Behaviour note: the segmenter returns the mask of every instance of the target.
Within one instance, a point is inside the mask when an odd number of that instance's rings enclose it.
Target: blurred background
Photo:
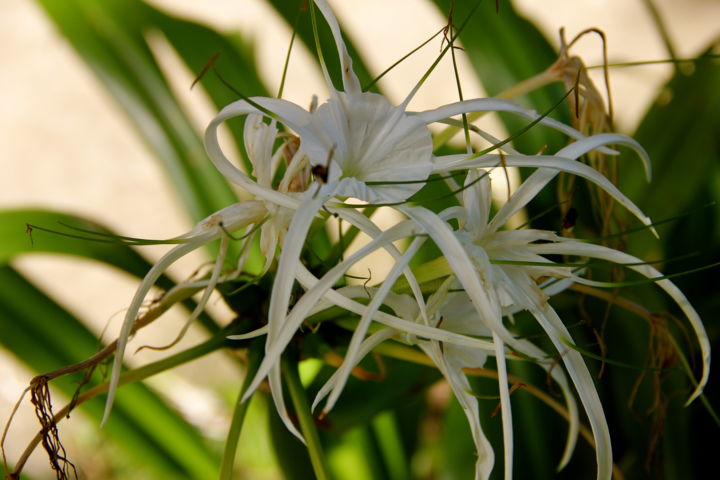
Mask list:
[[[48,18],[40,3],[29,0],[3,0],[0,28],[0,209],[43,208],[69,212],[98,221],[122,235],[166,239],[187,231],[193,223],[171,182],[108,90]],[[636,0],[515,0],[512,4],[558,48],[560,27],[565,27],[568,38],[591,26],[604,30],[610,63],[645,61],[697,56],[719,36],[720,2],[715,0],[653,1],[675,52],[670,52],[647,1]],[[11,265],[88,326],[97,336],[106,328],[105,340],[114,336],[138,281],[131,276],[93,261],[41,253],[13,255]],[[444,14],[433,2],[420,0],[366,1],[331,0],[346,36],[352,40],[371,72],[378,74],[447,23]],[[277,90],[292,30],[269,3],[261,0],[216,0],[205,2],[186,0],[154,0],[146,2],[167,14],[201,23],[229,35],[256,57],[259,77],[271,93]],[[149,381],[188,421],[217,443],[224,438],[238,384],[235,366],[224,355],[214,354]],[[671,63],[609,69],[617,129],[631,136],[676,69]],[[187,68],[162,34],[151,29],[143,32],[161,71],[167,75],[173,92],[199,132],[218,110],[202,90],[189,88],[196,73]],[[119,460],[105,460],[95,452],[112,457],[119,448],[99,435],[97,422],[80,413],[62,425],[62,436],[70,457],[91,479],[108,475],[111,462],[115,478],[128,478]],[[325,99],[327,92],[310,51],[298,42],[292,56],[284,98],[306,106],[314,93]],[[30,378],[36,374],[11,351],[0,349],[0,421],[4,424]],[[439,42],[434,42],[381,80],[379,88],[399,104],[438,53]],[[456,100],[451,64],[444,61],[410,106],[416,111]],[[241,456],[250,471],[248,478],[279,478],[268,439],[255,438]],[[15,418],[6,448],[12,463],[38,427],[27,401]],[[173,336],[185,313],[178,310],[143,334],[143,342],[159,344]],[[588,65],[602,65],[602,44],[597,36],[587,35],[571,49]],[[459,57],[466,98],[485,95],[485,90],[462,51]],[[187,279],[206,259],[200,251],[170,269],[175,280]],[[38,449],[25,471],[32,479],[53,478],[44,453]],[[158,353],[144,351],[130,358],[129,364],[143,364],[158,358]],[[230,319],[230,312],[216,298],[209,307],[218,318]],[[148,259],[157,259],[168,247],[142,247]],[[207,334],[195,327],[184,345],[206,338]],[[599,90],[604,91],[601,68],[591,71]],[[706,182],[719,182],[716,169]],[[524,54],[534,56],[531,44]],[[501,11],[510,6],[501,0]],[[718,332],[715,324],[707,329]]]

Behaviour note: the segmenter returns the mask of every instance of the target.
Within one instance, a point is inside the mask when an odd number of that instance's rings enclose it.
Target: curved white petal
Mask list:
[[[451,344],[486,350],[490,352],[494,351],[494,344],[488,341],[454,333],[426,325],[406,320],[378,310],[373,318],[377,322],[402,332],[428,339]],[[366,306],[330,289],[325,292],[325,298],[334,304],[350,312],[361,315],[365,312]],[[306,290],[313,288],[320,281],[302,265],[298,275],[298,280]]]
[[[552,254],[575,255],[602,259],[620,264],[635,264],[625,266],[650,279],[664,276],[661,272],[649,265],[637,265],[641,260],[631,255],[604,246],[568,240],[560,242],[528,246],[531,250],[541,254]],[[676,303],[686,316],[698,339],[703,363],[703,370],[698,384],[687,402],[691,402],[701,394],[708,380],[711,357],[710,341],[701,319],[684,294],[669,279],[660,279],[654,282],[667,293]],[[579,278],[574,278],[578,282],[586,280]]]
[[[315,0],[315,4],[322,13],[330,27],[336,46],[340,60],[341,70],[344,90],[349,93],[357,93],[361,92],[361,87],[359,81],[352,68],[352,60],[348,53],[345,45],[342,36],[337,20],[331,8],[325,0]],[[328,77],[329,86],[332,91],[333,87]]]
[[[255,338],[267,334],[268,330],[268,325],[264,325],[264,326],[252,331],[242,334],[229,335],[227,338],[233,340],[243,340]]]
[[[419,345],[425,353],[432,359],[450,385],[455,397],[461,406],[467,418],[468,422],[475,445],[477,455],[475,480],[488,480],[493,469],[495,455],[490,443],[482,430],[477,399],[471,394],[472,390],[465,374],[462,370],[462,366],[454,362],[452,358],[444,354],[438,344],[428,344],[424,342]]]
[[[558,156],[536,156],[498,155],[492,154],[463,162],[461,168],[494,168],[502,162],[508,166],[542,168],[526,179],[523,183],[491,222],[489,230],[494,231],[504,224],[509,215],[523,207],[559,172],[566,172],[584,178],[597,185],[639,219],[646,225],[651,225],[651,220],[637,206],[603,175],[593,168],[569,158]]]
[[[209,279],[208,284],[201,298],[190,315],[185,322],[182,328],[174,341],[169,345],[173,345],[181,339],[187,332],[190,326],[194,321],[204,310],[211,295],[218,283],[222,272],[222,269],[229,246],[229,239],[227,235],[222,235],[219,252]]]
[[[268,374],[268,381],[270,386],[271,394],[277,412],[286,428],[297,438],[305,444],[305,440],[299,430],[297,429],[292,421],[285,405],[285,401],[282,387],[281,370],[281,364],[278,362],[273,365]]]
[[[394,264],[376,293],[372,298],[354,331],[353,335],[344,360],[338,371],[338,376],[334,387],[323,410],[326,412],[332,409],[344,387],[351,373],[352,368],[360,361],[362,343],[369,328],[375,312],[377,312],[395,283],[424,242],[426,238],[415,238],[401,259]]]
[[[514,113],[534,121],[541,117],[537,112],[522,107],[516,103],[508,100],[493,98],[481,98],[462,101],[442,106],[438,108],[417,113],[413,113],[426,124],[437,122],[441,120],[465,113],[487,111],[507,112]],[[577,139],[585,138],[585,135],[573,128],[547,116],[539,120],[540,124],[546,125],[571,137]],[[613,150],[603,147],[599,149],[604,153],[613,154]]]
[[[593,150],[598,150],[602,147],[612,144],[618,144],[627,146],[634,150],[641,159],[646,176],[647,182],[651,181],[651,165],[649,157],[644,148],[635,140],[625,135],[614,133],[600,133],[582,139],[572,143],[557,152],[554,156],[576,159]]]
[[[562,369],[558,368],[554,360],[549,358],[545,361],[536,361],[558,385],[562,392],[566,405],[568,417],[568,435],[564,451],[558,466],[558,471],[563,469],[569,461],[574,451],[578,437],[580,424],[578,406],[571,388]],[[525,351],[530,353],[535,358],[539,360],[548,356],[543,351],[529,341],[521,340],[525,345]]]
[[[141,306],[147,294],[158,279],[172,263],[211,240],[211,236],[207,235],[202,237],[193,239],[184,244],[176,246],[157,261],[146,275],[137,290],[126,313],[117,341],[117,345],[112,367],[104,413],[101,426],[105,424],[110,414],[120,377],[125,349],[133,326]]]
[[[512,279],[513,274],[511,269],[501,270],[510,275],[510,281],[517,287],[511,291],[518,304],[523,305],[535,318],[544,330],[559,353],[570,377],[573,382],[588,417],[596,444],[596,455],[598,467],[597,480],[610,480],[612,471],[612,451],[609,430],[600,399],[593,380],[581,354],[571,347],[574,343],[569,332],[552,307],[542,298],[538,298],[539,289],[533,282],[520,279]]]
[[[259,199],[267,200],[279,205],[294,209],[299,205],[298,200],[291,196],[276,191],[269,187],[260,185],[252,180],[226,157],[220,146],[218,138],[218,128],[225,120],[239,116],[263,113],[244,100],[239,100],[228,105],[212,120],[206,129],[204,140],[206,152],[217,169],[230,181],[242,187]],[[282,100],[262,97],[252,97],[253,101],[274,113],[283,123],[294,129],[300,128],[310,121],[310,114],[293,103]]]
[[[509,384],[506,363],[506,356],[502,339],[493,331],[493,340],[496,346],[495,356],[497,364],[498,382],[501,404],[501,415],[503,432],[504,480],[512,480],[513,472],[513,429],[510,397],[508,385]]]

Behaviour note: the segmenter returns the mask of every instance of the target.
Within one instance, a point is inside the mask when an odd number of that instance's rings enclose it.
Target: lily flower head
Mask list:
[[[217,168],[231,181],[246,189],[256,200],[287,209],[289,217],[271,293],[267,327],[251,334],[267,334],[264,358],[244,397],[248,398],[266,377],[276,406],[288,429],[301,438],[286,411],[283,400],[279,358],[299,326],[323,300],[360,315],[343,363],[322,393],[329,395],[323,411],[330,411],[355,365],[375,343],[401,332],[422,333],[430,343],[424,347],[468,406],[472,403],[462,392],[463,355],[445,344],[472,346],[497,357],[502,400],[507,475],[512,442],[509,396],[504,361],[508,352],[517,351],[545,366],[548,360],[535,346],[515,337],[503,320],[511,311],[527,310],[535,317],[557,349],[588,416],[597,445],[598,479],[610,478],[612,458],[608,429],[593,380],[565,325],[546,300],[554,288],[541,288],[540,278],[564,278],[563,286],[580,279],[570,268],[549,261],[541,255],[554,244],[559,254],[565,246],[570,256],[582,249],[550,232],[532,230],[500,231],[509,217],[522,208],[560,172],[583,177],[600,188],[651,228],[651,222],[639,208],[598,171],[576,160],[593,150],[615,156],[614,145],[626,145],[638,152],[649,176],[649,162],[643,148],[624,135],[604,133],[586,137],[575,129],[506,100],[488,98],[461,101],[423,112],[408,112],[407,106],[420,84],[413,89],[403,103],[395,107],[382,95],[362,91],[336,20],[326,0],[314,0],[333,34],[340,61],[344,91],[335,90],[325,66],[321,63],[331,97],[310,112],[286,100],[263,97],[244,98],[225,107],[209,124],[205,136],[206,151]],[[218,142],[218,127],[229,118],[249,115],[264,116],[293,132],[301,142],[289,168],[299,172],[306,161],[318,172],[313,183],[301,194],[277,190],[252,179],[229,161]],[[489,111],[509,112],[565,133],[575,141],[552,155],[524,155],[498,141],[486,152],[434,157],[429,125],[437,122],[450,123],[456,115]],[[441,249],[453,274],[492,341],[479,340],[467,334],[475,329],[439,329],[432,317],[439,311],[428,306],[408,264],[424,242],[430,239]],[[311,224],[324,210],[338,216],[372,237],[370,242],[317,279],[299,260]],[[332,287],[362,257],[378,249],[386,249],[396,260],[389,273],[365,306]],[[444,175],[459,171],[468,172],[460,206],[438,213],[408,201],[433,174]],[[536,169],[491,220],[489,216],[489,185],[480,172],[502,165]],[[389,204],[409,219],[384,232],[360,212],[342,207],[347,197],[377,204]],[[404,275],[419,310],[413,319],[381,312],[379,308],[393,301],[392,285]],[[478,478],[486,478],[492,466],[491,455],[485,452],[478,464]],[[583,254],[613,260],[619,257],[591,245]],[[479,451],[485,449],[471,406],[469,417]],[[306,291],[291,308],[291,291],[296,281]],[[409,247],[402,253],[391,243],[404,238],[412,239]],[[567,461],[577,426],[572,426],[562,465]],[[691,318],[707,357],[701,324]],[[368,336],[373,321],[383,323],[387,328]],[[678,293],[666,284],[660,284],[680,303]],[[447,221],[454,218],[463,226],[457,231]],[[441,341],[450,354],[437,353]],[[489,134],[476,130],[487,139]]]
[[[521,311],[528,311],[545,331],[561,358],[588,416],[595,439],[598,465],[598,478],[610,478],[612,467],[612,454],[608,427],[592,377],[568,330],[548,301],[549,296],[576,282],[596,286],[610,286],[582,277],[575,266],[554,262],[543,256],[549,254],[605,260],[626,266],[651,279],[670,295],[686,315],[699,341],[703,360],[703,372],[690,401],[697,397],[707,381],[710,357],[708,337],[697,314],[682,293],[656,270],[634,257],[607,247],[557,236],[554,232],[528,229],[500,230],[510,216],[526,205],[556,172],[555,168],[566,162],[562,168],[589,179],[642,219],[641,212],[603,177],[589,167],[571,160],[590,145],[611,137],[599,135],[573,143],[557,153],[556,157],[566,159],[556,164],[552,158],[527,178],[495,215],[491,217],[490,177],[483,171],[471,170],[468,174],[461,207],[452,207],[441,213],[442,222],[425,212],[407,209],[408,215],[424,225],[428,233],[443,252],[451,273],[458,281],[474,305],[479,321],[492,330],[493,339],[501,350],[496,354],[503,411],[509,411],[509,399],[502,389],[508,382],[502,362],[504,344],[527,358],[543,359],[532,352],[533,346],[514,339],[501,318]],[[513,466],[508,461],[511,450],[512,427],[504,421],[506,476]],[[526,166],[534,160],[518,157],[512,151],[507,160],[507,165]],[[626,138],[616,138],[615,142],[625,143],[636,149],[643,159],[647,160],[645,153],[638,145]],[[445,221],[451,218],[458,219],[460,228],[454,231]],[[572,448],[567,448],[560,467],[566,464]],[[571,438],[577,434],[577,426],[571,425]],[[567,446],[574,445],[574,440],[570,440]]]

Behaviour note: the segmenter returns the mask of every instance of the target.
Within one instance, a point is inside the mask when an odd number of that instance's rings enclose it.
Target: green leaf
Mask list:
[[[716,60],[701,60],[695,63],[691,74],[677,73],[663,88],[633,136],[647,151],[652,162],[653,178],[651,184],[646,183],[637,162],[623,164],[621,187],[651,218],[665,218],[685,213],[698,206],[695,202],[699,188],[709,188],[709,182],[720,168],[720,150],[717,133],[720,129],[720,99],[717,94],[717,87],[720,82],[720,62]]]
[[[236,197],[223,178],[206,157],[200,135],[194,130],[188,117],[179,104],[154,58],[145,36],[152,30],[167,26],[171,33],[169,38],[176,39],[182,26],[188,27],[189,22],[174,22],[138,0],[111,0],[100,2],[92,0],[69,0],[62,2],[50,0],[37,0],[51,20],[109,91],[129,118],[139,134],[160,161],[193,219],[197,221],[235,201]],[[204,51],[200,44],[197,52]],[[184,45],[182,51],[188,51]]]
[[[43,253],[72,255],[99,261],[115,267],[139,278],[143,278],[153,265],[131,247],[118,243],[101,242],[61,235],[33,228],[27,225],[35,225],[80,236],[87,236],[81,232],[75,231],[69,227],[74,227],[112,235],[111,231],[99,224],[88,219],[66,213],[37,209],[0,210],[0,237],[3,241],[0,245],[0,265],[7,263],[14,257],[22,254]],[[203,326],[211,332],[216,332],[219,328],[214,320],[204,312],[198,317]],[[175,282],[164,274],[156,281],[157,286],[166,290],[175,286]],[[182,302],[191,312],[196,304],[191,298]]]

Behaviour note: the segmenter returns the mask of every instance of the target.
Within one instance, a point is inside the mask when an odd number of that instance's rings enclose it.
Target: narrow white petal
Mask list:
[[[503,161],[506,166],[543,168],[543,173],[534,172],[534,176],[529,177],[516,192],[518,201],[512,198],[506,205],[507,211],[501,216],[496,216],[491,223],[491,232],[500,227],[498,223],[508,217],[508,213],[513,213],[530,201],[547,183],[551,179],[559,172],[566,172],[587,179],[602,189],[632,213],[646,225],[651,225],[651,221],[638,207],[604,176],[593,168],[569,158],[558,156],[528,156],[506,155],[501,156],[492,154],[463,162],[462,168],[489,168],[497,166]],[[545,170],[552,170],[552,173],[546,173]],[[512,203],[512,208],[507,206]]]
[[[496,346],[496,350],[495,355],[497,364],[498,382],[500,395],[503,432],[504,476],[505,480],[512,480],[513,472],[513,449],[514,445],[511,406],[508,384],[508,377],[505,359],[505,355],[504,344],[498,335],[493,332],[493,340]]]
[[[354,369],[371,350],[384,341],[390,338],[398,332],[391,328],[384,328],[376,332],[371,335],[363,341],[350,368]],[[311,411],[315,410],[317,406],[335,387],[343,373],[339,368],[333,374],[321,388],[318,392],[312,404]],[[350,358],[346,356],[345,363]]]
[[[268,381],[270,386],[271,394],[277,412],[286,428],[297,438],[302,442],[306,443],[302,435],[297,429],[291,419],[287,410],[285,403],[282,386],[281,369],[281,364],[277,361],[272,367],[268,375]]]
[[[228,105],[211,121],[206,130],[204,140],[206,151],[211,160],[218,170],[229,180],[239,185],[257,197],[289,208],[297,208],[298,202],[295,198],[258,184],[251,179],[227,158],[221,148],[218,139],[218,128],[227,119],[252,113],[260,113],[256,108],[250,105],[245,100],[240,100]],[[285,124],[295,129],[294,124],[299,128],[310,121],[310,114],[294,104],[281,100],[254,96],[253,101],[276,113]]]
[[[700,317],[681,290],[675,286],[669,279],[661,279],[654,282],[661,288],[674,300],[686,316],[698,339],[703,363],[703,370],[698,384],[687,402],[689,403],[696,399],[702,392],[708,380],[711,357],[711,348],[708,336]],[[551,254],[576,255],[602,259],[620,264],[642,263],[639,258],[607,247],[568,240],[563,242],[533,245],[529,247],[534,251],[541,254]],[[633,270],[650,279],[664,276],[661,272],[649,265],[626,265],[626,268]],[[580,278],[574,279],[579,282],[585,280]]]
[[[106,423],[111,411],[121,372],[124,353],[132,328],[145,297],[157,280],[173,262],[213,239],[209,234],[189,241],[185,244],[181,244],[175,247],[156,262],[144,278],[137,290],[126,313],[117,342],[117,346],[114,358],[103,418],[101,422],[101,426]]]
[[[577,158],[593,150],[598,150],[602,147],[612,144],[618,144],[628,146],[636,152],[642,161],[647,181],[651,181],[651,165],[649,157],[644,148],[635,140],[625,135],[614,133],[600,133],[595,135],[579,140],[570,144],[559,151],[555,155],[560,157]]]
[[[526,309],[530,311],[544,330],[559,353],[570,377],[573,382],[588,417],[596,444],[596,456],[598,465],[597,480],[610,480],[612,472],[612,451],[609,430],[600,399],[595,386],[593,379],[581,354],[568,345],[574,345],[571,335],[557,314],[548,303],[537,299],[537,286],[529,281],[511,278],[512,283],[517,287],[512,292],[518,303],[525,305]],[[503,273],[509,271],[512,276],[512,269],[503,269]]]
[[[494,98],[481,98],[475,99],[467,100],[450,104],[431,110],[415,113],[425,124],[437,122],[464,113],[493,111],[514,113],[527,118],[533,121],[541,117],[533,110],[526,109],[511,101]],[[538,122],[564,133],[572,138],[578,139],[585,138],[583,134],[575,129],[549,117],[544,117]],[[602,146],[599,150],[609,154],[614,152]]]
[[[423,342],[419,345],[423,350],[435,363],[450,385],[456,398],[461,406],[467,418],[478,456],[475,475],[475,480],[486,480],[490,477],[494,464],[494,452],[490,443],[482,430],[477,400],[471,393],[472,389],[460,365],[456,364],[441,351],[438,344],[429,345]]]
[[[332,10],[325,0],[315,0],[315,3],[325,18],[330,28],[333,35],[340,60],[344,90],[349,93],[357,93],[361,92],[361,87],[359,81],[352,68],[352,60],[348,53],[341,34],[340,28]],[[332,83],[328,86],[332,89]]]
[[[242,334],[229,335],[227,338],[233,340],[243,340],[255,338],[263,335],[267,334],[268,330],[268,325],[265,325],[255,330]]]
[[[359,357],[363,339],[366,335],[375,312],[377,312],[394,284],[426,239],[422,238],[415,238],[401,259],[394,264],[376,293],[372,298],[354,331],[353,335],[344,360],[338,371],[338,378],[324,409],[326,412],[332,409],[344,387],[351,373],[352,368],[360,361]]]
[[[548,360],[536,362],[543,368],[560,387],[565,400],[568,416],[568,435],[564,451],[558,466],[558,471],[563,469],[567,464],[572,456],[578,439],[580,421],[577,403],[574,395],[563,370],[557,366],[553,359],[548,358]],[[530,353],[533,357],[539,359],[547,357],[546,353],[530,342],[522,340],[525,345],[525,351]]]
[[[318,192],[306,191],[304,199],[293,217],[285,237],[270,298],[270,305],[268,313],[268,323],[269,327],[268,338],[269,343],[277,336],[284,324],[290,302],[291,292],[305,239],[313,219],[325,201],[332,195],[331,191],[324,191]]]
[[[483,349],[490,352],[494,351],[494,343],[462,335],[410,321],[379,311],[374,316],[373,320],[402,332],[437,341],[474,348]],[[359,315],[363,314],[367,306],[344,296],[331,289],[325,292],[325,297],[334,304],[344,309]],[[311,272],[302,266],[298,274],[298,281],[308,290],[315,286],[319,281]]]
[[[229,240],[227,235],[221,235],[221,243],[218,256],[216,260],[207,286],[200,300],[176,337],[172,344],[180,340],[186,333],[192,323],[200,314],[204,309],[211,295],[218,283],[229,245]]]

